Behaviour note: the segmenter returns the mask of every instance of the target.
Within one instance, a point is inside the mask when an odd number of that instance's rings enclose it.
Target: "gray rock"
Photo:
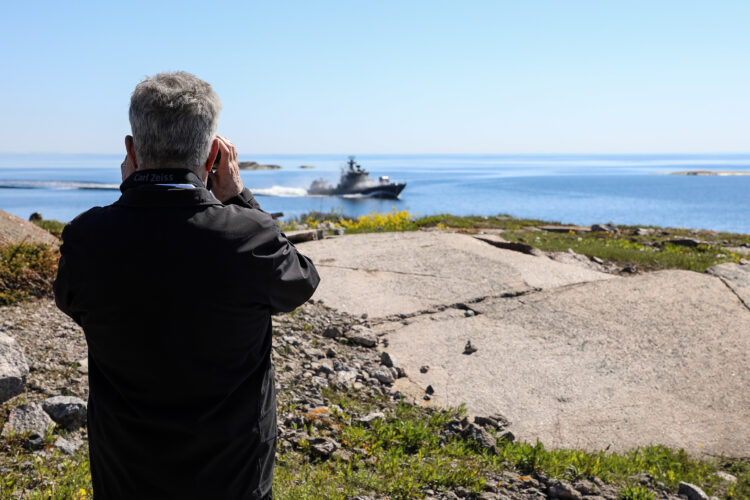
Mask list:
[[[64,437],[57,437],[56,442],[55,440],[54,446],[63,453],[67,455],[73,455],[78,450],[80,446],[73,442],[63,438]]]
[[[326,438],[318,438],[310,440],[310,448],[313,455],[322,458],[326,458],[332,455],[336,450],[340,448],[339,444],[332,439]]]
[[[737,478],[735,476],[725,472],[721,471],[715,473],[715,476],[726,482],[732,483],[736,483],[737,482]]]
[[[356,422],[368,428],[373,421],[378,420],[385,419],[385,414],[381,412],[372,412],[365,416],[357,419]]]
[[[578,491],[571,485],[567,483],[560,481],[556,481],[551,485],[549,486],[548,493],[548,497],[556,497],[562,500],[580,500],[583,498],[582,494]]]
[[[694,248],[700,245],[708,245],[710,246],[708,242],[691,238],[676,238],[678,239],[673,239],[663,242],[678,246],[684,246]]]
[[[329,326],[331,327],[326,328],[323,333],[323,337],[330,338],[338,338],[342,336],[342,332],[341,331],[338,327],[334,326]]]
[[[650,228],[646,228],[640,227],[635,230],[634,234],[640,236],[648,236],[654,234],[655,230]]]
[[[509,430],[505,430],[500,434],[498,436],[498,440],[503,441],[514,442],[516,438],[514,434]]]
[[[475,424],[471,423],[462,431],[462,436],[467,439],[477,442],[482,448],[487,450],[494,454],[498,452],[495,439],[483,428]]]
[[[679,495],[686,495],[689,500],[709,500],[708,495],[699,487],[690,483],[680,482],[678,492]]]
[[[347,339],[356,344],[367,347],[375,347],[377,344],[377,336],[368,329],[360,326],[355,326],[344,334]]]
[[[2,432],[2,436],[6,436],[14,433],[19,434],[29,432],[41,435],[45,435],[49,427],[55,425],[55,423],[44,410],[40,403],[32,403],[20,405],[12,409]]]
[[[464,314],[465,314],[466,317],[470,317],[475,316],[476,312],[470,309],[467,309]]]
[[[422,365],[420,368],[420,373],[424,374],[428,372],[429,370],[429,366],[427,365]]]
[[[85,401],[79,398],[71,396],[57,396],[46,399],[43,403],[43,409],[57,424],[69,430],[74,430],[84,425],[87,420],[87,405]]]
[[[600,491],[598,487],[592,482],[588,480],[584,479],[578,481],[573,484],[573,487],[583,495],[587,496],[598,495]]]
[[[78,371],[83,374],[88,374],[89,370],[88,358],[86,357],[85,357],[77,361],[78,367]]]
[[[26,384],[26,378],[29,372],[29,366],[21,348],[13,338],[1,332],[0,333],[0,404],[23,392]]]
[[[605,224],[595,224],[591,226],[591,232],[605,232],[617,234],[619,233],[619,229],[615,225],[611,223]]]
[[[381,363],[386,366],[389,367],[397,368],[400,366],[399,365],[394,356],[387,352],[382,352],[381,355]]]

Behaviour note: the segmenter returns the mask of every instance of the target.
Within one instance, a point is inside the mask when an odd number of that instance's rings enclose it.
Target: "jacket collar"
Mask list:
[[[206,187],[195,173],[188,169],[166,168],[168,169],[148,169],[134,172],[121,184],[120,188],[121,192],[125,193],[125,191],[134,187],[160,185],[171,187],[182,184],[186,187],[191,185],[196,188],[202,188]]]
[[[115,204],[122,206],[155,207],[180,206],[213,205],[222,205],[219,201],[206,189],[198,176],[188,169],[149,169],[134,172],[121,184],[120,188],[123,194]]]

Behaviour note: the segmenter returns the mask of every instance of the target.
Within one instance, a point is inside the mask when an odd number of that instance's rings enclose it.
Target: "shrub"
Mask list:
[[[28,299],[52,296],[52,285],[56,275],[59,256],[59,250],[48,245],[37,243],[33,244],[24,242],[0,247],[0,305],[8,305]]]

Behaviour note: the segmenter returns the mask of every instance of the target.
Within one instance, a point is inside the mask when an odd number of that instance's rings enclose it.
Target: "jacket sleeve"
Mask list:
[[[71,271],[69,262],[71,259],[71,244],[65,243],[66,239],[70,232],[69,225],[63,230],[63,244],[60,248],[60,259],[58,265],[58,270],[56,278],[53,284],[53,288],[56,304],[59,309],[74,320],[79,325],[81,325],[81,318],[79,312],[74,311],[73,306],[73,300],[74,296],[73,289],[73,283],[71,277]]]
[[[267,219],[263,243],[253,249],[253,258],[262,262],[265,276],[264,285],[271,308],[275,311],[284,312],[290,311],[302,304],[312,296],[320,281],[318,273],[313,263],[310,259],[299,252],[280,230],[278,222],[266,215]]]
[[[261,210],[260,205],[254,197],[249,189],[245,187],[239,194],[229,199],[224,202],[225,205],[237,205],[242,206],[248,208]]]

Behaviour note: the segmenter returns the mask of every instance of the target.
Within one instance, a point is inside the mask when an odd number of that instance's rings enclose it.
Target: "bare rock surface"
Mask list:
[[[468,235],[435,231],[349,235],[337,238],[306,242],[299,245],[300,250],[313,259],[322,279],[315,296],[340,311],[356,315],[367,314],[371,318],[402,314],[407,315],[445,305],[494,297],[520,294],[539,289],[545,289],[585,282],[610,279],[611,275],[510,250],[501,249]]]
[[[394,354],[417,387],[433,386],[437,402],[452,405],[466,403],[470,414],[504,413],[514,424],[511,429],[520,439],[533,442],[538,436],[548,446],[623,450],[656,442],[698,454],[746,456],[750,450],[750,381],[750,312],[720,280],[708,275],[685,271],[665,271],[628,278],[619,278],[554,289],[512,298],[493,298],[471,305],[478,314],[470,318],[451,310],[410,319],[410,324],[391,331],[387,336],[389,353]],[[482,348],[470,356],[459,354],[468,340]],[[431,367],[425,374],[418,369],[425,364]],[[395,386],[407,388],[400,379]]]
[[[58,245],[60,241],[47,231],[30,222],[4,211],[0,209],[0,245],[22,242],[23,241],[30,243],[43,243],[51,245]]]
[[[743,301],[746,306],[750,308],[750,265],[741,265],[733,263],[723,263],[709,268],[707,272],[721,279],[725,284],[729,288]]]
[[[25,356],[22,349],[15,339],[5,334],[0,329],[0,403],[1,403],[23,392],[29,371],[29,367]]]

